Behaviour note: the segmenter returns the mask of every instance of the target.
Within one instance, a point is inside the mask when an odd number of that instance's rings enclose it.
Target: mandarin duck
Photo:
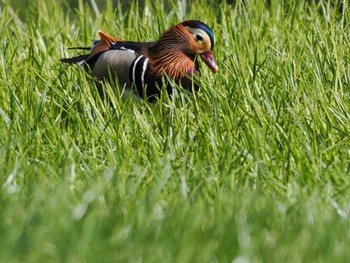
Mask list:
[[[88,54],[70,58],[65,58],[61,59],[62,62],[79,64],[83,67],[99,80],[110,80],[116,78],[121,86],[129,91],[131,90],[140,97],[144,97],[151,101],[160,94],[160,90],[164,80],[161,78],[165,75],[184,88],[190,91],[198,89],[198,85],[193,82],[192,77],[199,72],[198,56],[207,65],[212,72],[217,72],[218,68],[213,53],[215,38],[213,31],[207,25],[200,21],[194,20],[189,20],[173,26],[162,34],[157,42],[134,42],[121,40],[100,31],[98,33],[100,37],[100,41],[94,41],[91,48],[81,48],[84,49],[90,49],[90,53]],[[165,88],[171,95],[172,87],[169,81]]]

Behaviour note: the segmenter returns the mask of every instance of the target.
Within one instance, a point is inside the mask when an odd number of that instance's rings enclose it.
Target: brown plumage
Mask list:
[[[190,54],[183,53],[188,48],[189,44],[189,39],[192,38],[192,35],[183,25],[179,24],[166,31],[155,45],[149,48],[148,52],[149,58],[149,64],[152,65],[153,69],[152,73],[156,76],[160,76],[165,73],[171,78],[176,79],[184,78],[184,74],[191,75],[196,72],[196,67],[194,57],[189,57]]]

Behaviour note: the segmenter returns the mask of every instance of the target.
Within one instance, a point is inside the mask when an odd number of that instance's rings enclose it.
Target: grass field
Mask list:
[[[343,9],[291,1],[249,1],[231,6],[223,3],[199,1],[145,1],[141,8],[136,4],[98,4],[80,1],[71,10],[66,2],[39,0],[1,2],[0,16],[0,262],[230,262],[237,263],[262,262],[350,262],[350,10],[346,3]],[[77,67],[59,63],[59,58],[77,55],[69,47],[89,45],[99,29],[121,38],[132,40],[155,40],[167,27],[187,19],[199,19],[210,25],[216,35],[215,55],[220,68],[219,73],[214,75],[203,64],[199,93],[192,97],[179,90],[174,101],[163,95],[156,104],[122,101],[118,94],[112,95],[114,86],[106,85],[112,103],[100,99],[90,77]]]

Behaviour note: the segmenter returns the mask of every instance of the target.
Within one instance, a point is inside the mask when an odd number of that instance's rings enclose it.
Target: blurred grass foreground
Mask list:
[[[346,1],[236,1],[232,3],[212,1],[42,1],[1,1],[0,13],[0,262],[262,262],[348,262],[350,255],[350,178],[349,123],[350,73],[349,9]],[[201,90],[195,95],[186,94],[178,86],[176,99],[171,100],[164,93],[156,104],[122,101],[117,85],[104,84],[109,100],[101,100],[90,76],[75,66],[62,65],[58,59],[80,54],[68,47],[89,46],[99,29],[120,38],[136,41],[152,41],[172,25],[187,19],[198,19],[208,24],[215,33],[217,41],[214,52],[220,68],[219,74],[212,75],[204,65],[199,81]]]

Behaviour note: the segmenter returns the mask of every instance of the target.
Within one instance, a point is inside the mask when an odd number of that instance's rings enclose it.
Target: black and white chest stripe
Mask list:
[[[142,55],[139,55],[133,62],[130,68],[130,79],[133,84],[134,82],[135,87],[139,94],[139,95],[143,95],[143,90],[145,86],[145,74],[147,70],[148,64],[148,60],[150,60]]]

